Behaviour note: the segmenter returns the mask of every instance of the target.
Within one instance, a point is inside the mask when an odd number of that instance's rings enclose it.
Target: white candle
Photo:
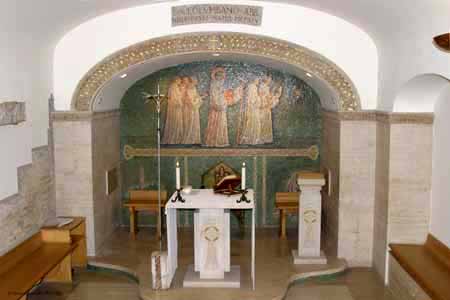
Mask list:
[[[245,190],[246,188],[246,168],[245,161],[242,165],[241,178],[241,186],[242,190]]]
[[[180,179],[180,166],[178,160],[176,163],[176,189],[180,189],[181,188]]]

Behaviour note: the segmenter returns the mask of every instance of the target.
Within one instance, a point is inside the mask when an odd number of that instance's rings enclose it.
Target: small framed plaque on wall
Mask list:
[[[109,195],[114,192],[117,189],[118,185],[117,167],[112,169],[106,172],[106,194]]]

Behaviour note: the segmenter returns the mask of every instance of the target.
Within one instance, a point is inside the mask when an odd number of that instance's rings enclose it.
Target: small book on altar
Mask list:
[[[241,183],[241,177],[237,175],[228,175],[221,179],[214,187],[214,192],[216,193],[228,195],[237,194],[241,192],[237,189]]]

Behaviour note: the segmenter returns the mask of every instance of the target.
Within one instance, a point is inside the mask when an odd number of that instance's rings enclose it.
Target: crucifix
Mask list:
[[[159,216],[158,220],[159,224],[158,223],[159,228],[162,228],[161,219],[162,221],[161,210],[161,159],[160,161],[161,153],[161,129],[160,122],[161,106],[162,102],[166,99],[165,95],[160,93],[160,86],[158,82],[157,87],[157,94],[150,94],[146,92],[142,92],[143,98],[146,100],[145,103],[152,101],[154,101],[156,106],[157,116],[157,159],[158,167],[157,165],[158,173],[158,198]],[[159,239],[160,247],[160,251],[162,251],[162,237],[160,234]]]

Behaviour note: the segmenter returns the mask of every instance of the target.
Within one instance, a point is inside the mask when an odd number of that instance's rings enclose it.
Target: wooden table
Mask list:
[[[158,238],[162,237],[161,236],[161,228],[162,220],[159,219],[162,214],[158,213],[164,208],[167,201],[167,191],[161,191],[161,204],[162,205],[158,206],[158,191],[138,190],[129,191],[130,196],[129,201],[123,204],[123,205],[129,209],[130,217],[130,232],[133,238],[136,238],[137,229],[137,217],[136,212],[141,211],[152,211],[157,213],[157,228]]]
[[[280,212],[280,238],[285,239],[286,237],[286,214],[289,213],[294,214],[298,214],[299,200],[299,192],[277,192],[276,195],[275,206]]]

